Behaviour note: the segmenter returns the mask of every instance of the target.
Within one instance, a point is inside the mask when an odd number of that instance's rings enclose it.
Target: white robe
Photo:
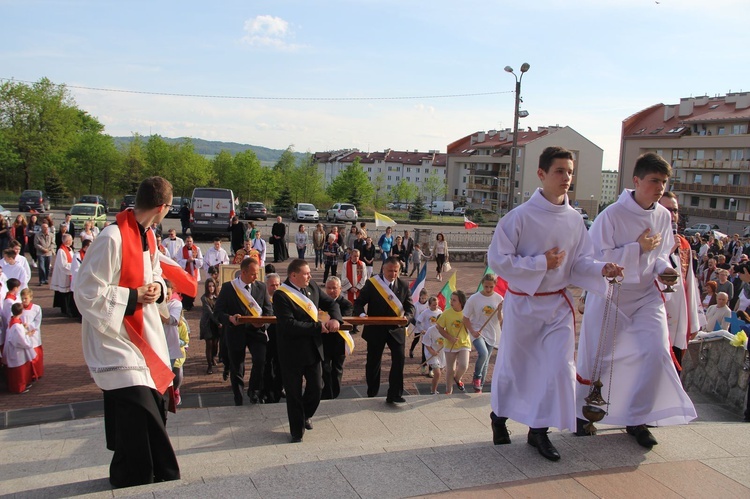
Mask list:
[[[696,417],[694,406],[683,389],[672,361],[664,302],[655,281],[658,274],[671,267],[667,259],[674,245],[670,213],[657,202],[652,209],[644,210],[634,200],[630,190],[625,189],[616,202],[600,213],[589,230],[597,258],[616,263],[624,268],[624,279],[619,288],[619,313],[610,313],[609,339],[602,349],[601,367],[602,395],[610,404],[602,423],[633,426],[643,424],[684,424]],[[591,379],[603,321],[605,298],[589,295],[587,299],[577,358],[577,372],[583,379]],[[662,235],[662,242],[655,250],[642,254],[637,239],[646,228]],[[590,386],[578,384],[576,406],[578,417],[583,419],[582,410]],[[612,356],[612,332],[615,316],[617,320],[616,342],[611,391],[609,385]]]
[[[63,293],[67,293],[71,291],[71,272],[72,260],[68,263],[66,252],[62,249],[58,249],[55,259],[54,267],[52,271],[52,275],[50,279],[50,290],[57,291]]]
[[[162,245],[166,250],[169,257],[176,261],[177,261],[182,257],[182,253],[181,249],[185,244],[182,238],[177,237],[173,240],[168,237],[166,239],[162,239]]]
[[[13,265],[9,264],[5,258],[0,258],[0,267],[2,267],[3,272],[7,279],[14,278],[18,279],[21,283],[19,290],[19,295],[21,290],[26,289],[31,276],[31,273],[26,259],[22,256],[17,256]]]
[[[203,266],[204,261],[201,250],[198,246],[194,245],[188,252],[192,251],[193,253],[192,258],[194,259],[193,264],[195,271],[195,276],[197,281],[200,282],[200,270]],[[188,260],[184,256],[184,250],[185,249],[181,248],[178,253],[179,253],[176,259],[177,263],[184,269],[187,269]]]
[[[81,256],[80,251],[76,251],[73,255],[73,259],[71,263],[71,291],[75,291],[76,280],[78,272],[82,263],[83,258]]]
[[[227,252],[223,248],[219,248],[217,251],[213,246],[207,250],[204,259],[204,269],[208,274],[208,270],[211,266],[215,266],[229,263],[229,258]]]
[[[668,327],[671,345],[682,350],[687,348],[688,335],[698,332],[706,322],[705,314],[701,302],[697,279],[696,279],[691,262],[688,262],[686,275],[683,275],[684,271],[680,273],[677,285],[673,286],[675,293],[664,293]],[[682,266],[678,255],[672,253],[669,257],[671,265],[679,270]]]
[[[30,336],[26,334],[26,330],[22,324],[15,324],[8,329],[7,336],[4,348],[4,363],[10,368],[20,367],[36,358],[36,353],[30,339]]]
[[[95,382],[102,390],[111,390],[132,386],[144,386],[156,388],[142,354],[130,340],[124,325],[124,319],[130,293],[128,288],[119,286],[122,264],[122,239],[118,225],[110,225],[102,230],[99,236],[90,246],[79,271],[74,295],[77,306],[82,316],[82,340],[84,357]],[[159,304],[143,305],[143,333],[146,340],[166,366],[171,368],[166,341],[159,313]],[[158,282],[166,290],[161,274],[161,269],[157,252],[151,257],[148,251],[143,251],[143,284]],[[166,296],[162,304],[166,313]]]
[[[499,222],[488,252],[488,262],[493,271],[508,282],[511,290],[531,296],[522,296],[508,292],[505,296],[503,333],[501,337],[492,381],[491,408],[497,416],[510,418],[534,428],[555,427],[562,429],[575,429],[575,413],[574,321],[570,304],[573,299],[567,291],[563,291],[567,300],[560,294],[532,296],[537,293],[557,292],[572,284],[602,294],[606,288],[606,281],[601,275],[604,264],[593,259],[590,241],[581,216],[568,203],[567,195],[563,205],[555,205],[546,200],[538,189],[528,201],[512,210]],[[567,252],[562,264],[558,269],[548,270],[544,253],[555,247]]]
[[[29,336],[33,348],[35,348],[42,345],[41,332],[42,310],[40,306],[33,303],[29,310],[24,309],[22,313],[22,323],[26,324],[28,331],[34,331],[34,334]]]

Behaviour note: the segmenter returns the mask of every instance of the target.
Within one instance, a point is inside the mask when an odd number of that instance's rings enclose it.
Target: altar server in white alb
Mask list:
[[[653,153],[645,153],[637,159],[633,173],[634,190],[625,189],[617,201],[599,214],[591,228],[590,233],[597,258],[611,260],[624,267],[624,279],[619,288],[617,307],[611,302],[610,316],[616,315],[616,332],[614,317],[608,321],[608,333],[600,354],[602,393],[609,403],[602,424],[623,425],[640,445],[649,448],[658,443],[646,425],[685,424],[696,417],[694,406],[683,389],[673,363],[670,346],[666,312],[660,292],[659,273],[677,274],[668,259],[675,245],[669,211],[659,203],[671,173],[671,167],[664,159]],[[602,297],[589,295],[587,299],[577,358],[577,371],[584,381],[591,378],[596,357],[606,304]],[[581,382],[577,390],[578,435],[586,435],[581,409],[590,387]],[[613,365],[612,342],[613,336],[615,340]],[[610,370],[614,367],[610,388]]]
[[[606,280],[603,276],[614,277],[622,272],[615,264],[605,264],[593,259],[590,241],[581,216],[569,204],[567,193],[573,178],[574,165],[572,152],[559,147],[548,147],[541,154],[537,174],[542,184],[527,202],[512,210],[499,222],[488,252],[488,262],[493,271],[509,283],[504,308],[504,326],[493,376],[491,392],[493,441],[496,445],[511,443],[505,420],[510,418],[530,426],[527,442],[538,449],[541,455],[550,460],[558,460],[560,455],[547,436],[548,428],[572,429],[575,424],[574,318],[571,297],[565,288],[572,284],[596,293],[606,293]]]

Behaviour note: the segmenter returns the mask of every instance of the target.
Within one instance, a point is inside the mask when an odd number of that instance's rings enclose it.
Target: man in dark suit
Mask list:
[[[246,258],[241,264],[240,276],[222,285],[213,313],[223,326],[230,367],[231,384],[234,395],[235,405],[243,405],[243,396],[245,368],[244,364],[246,349],[249,349],[252,359],[252,367],[249,379],[247,392],[252,404],[262,402],[261,393],[265,363],[267,337],[266,326],[256,327],[238,322],[239,317],[248,315],[263,316],[273,315],[272,305],[264,283],[256,281],[259,269],[259,262],[252,258]]]
[[[340,393],[343,373],[343,366],[346,358],[345,343],[344,339],[338,334],[329,334],[323,336],[323,343],[324,357],[322,365],[323,377],[323,384],[322,399],[336,399]],[[353,304],[344,297],[341,293],[341,280],[335,276],[330,276],[325,283],[325,293],[338,304],[342,317],[351,316],[353,309]]]
[[[273,310],[277,320],[277,346],[286,398],[287,409],[292,443],[301,442],[305,429],[312,430],[311,420],[320,402],[322,387],[323,334],[337,334],[342,317],[338,304],[322,291],[311,279],[310,267],[304,260],[295,259],[288,266],[288,278],[273,295]],[[319,310],[326,311],[329,317],[319,316]],[[302,390],[303,377],[306,383],[304,394]]]
[[[402,275],[408,275],[409,271],[409,266],[411,261],[411,257],[414,251],[414,239],[410,235],[409,231],[405,229],[402,240],[405,250],[404,256],[405,266]]]
[[[405,352],[405,327],[375,326],[365,326],[362,336],[367,342],[367,354],[366,367],[367,393],[369,397],[374,397],[378,394],[380,386],[381,364],[384,347],[388,345],[392,360],[389,378],[389,387],[386,399],[386,403],[403,403],[403,376]],[[389,257],[384,262],[381,275],[374,276],[368,280],[354,304],[354,315],[364,315],[365,306],[367,306],[367,315],[373,317],[396,317],[401,316],[411,320],[415,311],[407,282],[398,278],[400,263],[397,257]],[[385,296],[394,295],[398,303],[388,301]]]
[[[288,258],[285,238],[286,234],[286,227],[282,220],[282,216],[278,216],[275,223],[272,226],[271,235],[272,233],[271,239],[274,249],[274,262],[280,262],[284,261]]]

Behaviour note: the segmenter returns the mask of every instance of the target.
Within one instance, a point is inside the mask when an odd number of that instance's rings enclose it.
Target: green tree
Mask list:
[[[0,185],[3,190],[9,190],[16,187],[14,180],[21,164],[21,159],[16,150],[8,139],[5,130],[0,129]]]
[[[430,205],[434,202],[436,198],[444,196],[447,190],[445,178],[435,173],[433,173],[427,178],[422,187],[423,192],[429,196]]]
[[[17,174],[6,182],[28,190],[32,185],[41,186],[48,170],[58,163],[76,134],[77,126],[80,122],[78,108],[65,86],[53,84],[50,80],[44,78],[31,85],[8,80],[0,84],[0,130],[3,130],[4,142],[10,146],[21,173],[20,180]]]
[[[290,145],[281,155],[273,168],[274,172],[277,174],[277,178],[280,185],[287,188],[292,189],[292,183],[293,173],[296,166],[296,160],[294,154],[293,145]]]
[[[293,206],[293,202],[289,188],[285,187],[284,186],[275,200],[275,210],[277,214],[287,213],[291,212]]]
[[[269,168],[262,168],[258,184],[259,199],[265,202],[273,198],[273,195],[277,192],[279,185],[277,172]]]
[[[117,174],[122,164],[122,157],[116,146],[112,137],[102,133],[103,126],[94,119],[85,115],[85,121],[89,122],[79,134],[67,152],[64,172],[60,172],[65,183],[72,188],[72,194],[77,197],[82,194],[91,193],[102,194],[105,198],[112,193]],[[98,126],[92,126],[94,121]]]
[[[313,155],[308,153],[291,172],[291,176],[290,185],[292,197],[295,203],[306,202],[315,204],[323,200],[325,193],[323,186],[323,174],[319,172],[317,163],[314,160]]]
[[[138,134],[134,134],[133,139],[128,144],[126,150],[121,152],[123,159],[122,161],[123,167],[117,180],[117,184],[122,193],[135,193],[140,183],[145,176],[146,164],[144,145],[142,137]]]
[[[410,215],[409,218],[412,220],[421,220],[427,217],[427,212],[426,208],[424,204],[424,200],[420,194],[417,194],[412,205],[411,206],[409,211]]]
[[[259,183],[262,173],[262,166],[255,152],[251,150],[237,153],[234,158],[231,179],[231,183],[227,185],[234,189],[236,195],[246,201],[256,200],[260,195]]]
[[[327,192],[332,199],[339,200],[343,199],[349,200],[356,189],[357,194],[362,201],[359,206],[367,205],[371,202],[374,192],[373,187],[361,166],[359,156],[355,160],[336,176],[328,187]]]
[[[45,178],[44,189],[47,195],[54,206],[56,206],[61,202],[65,200],[69,195],[65,184],[55,168],[51,168]]]
[[[144,172],[144,178],[158,175],[170,179],[173,168],[173,148],[161,137],[157,135],[151,135],[145,145],[145,151],[146,167]]]
[[[382,173],[378,173],[375,178],[373,182],[373,188],[375,192],[373,203],[374,209],[381,209],[385,206],[386,202],[386,196],[381,195],[381,191],[383,191],[385,183],[384,180],[384,176]]]
[[[408,203],[415,198],[418,192],[416,185],[408,182],[402,178],[390,191],[391,199],[399,204],[402,200],[403,201]]]
[[[227,186],[231,186],[234,180],[234,160],[231,152],[222,149],[211,161],[214,177],[216,178],[218,185],[223,187]]]

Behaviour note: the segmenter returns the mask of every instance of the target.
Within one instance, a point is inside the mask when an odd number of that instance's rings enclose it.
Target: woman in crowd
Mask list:
[[[391,249],[391,256],[398,258],[401,266],[399,272],[400,275],[402,273],[406,263],[406,249],[403,240],[402,236],[396,236],[395,240]]]
[[[11,237],[11,232],[12,230],[7,221],[4,217],[0,216],[0,253],[7,248]]]
[[[204,284],[204,294],[201,298],[202,306],[202,313],[200,321],[200,339],[205,341],[205,355],[207,363],[207,369],[206,374],[213,374],[213,367],[217,365],[217,360],[220,338],[220,332],[221,324],[214,316],[214,307],[216,299],[218,296],[216,281],[209,277]]]
[[[308,241],[308,235],[306,231],[306,227],[301,223],[295,236],[295,243],[297,250],[299,259],[305,259],[305,253]]]
[[[36,214],[31,214],[26,229],[26,238],[28,251],[30,256],[32,260],[32,266],[36,268],[37,266],[37,253],[36,248],[34,244],[34,239],[36,234],[41,231],[41,225]]]
[[[707,310],[709,306],[717,304],[716,303],[717,282],[713,281],[707,281],[706,285],[704,290],[705,294],[703,298],[702,303],[704,310]]]
[[[27,246],[27,221],[23,215],[19,214],[16,218],[13,224],[12,231],[12,238],[18,241],[21,245],[21,250],[19,255],[23,255]]]
[[[322,224],[317,224],[312,236],[313,242],[313,246],[315,253],[315,269],[317,269],[324,264],[323,251],[323,247],[326,242],[326,235],[324,230]]]
[[[431,253],[434,257],[436,262],[436,278],[438,281],[442,281],[442,274],[444,265],[449,261],[449,255],[447,241],[442,233],[438,233],[436,236],[436,241]]]
[[[82,243],[85,240],[89,240],[93,242],[96,236],[92,228],[93,224],[91,221],[86,221],[80,234],[80,239]]]
[[[391,252],[394,240],[391,227],[387,227],[385,233],[381,235],[378,244],[381,250],[381,262],[384,262],[387,258],[391,256]]]

